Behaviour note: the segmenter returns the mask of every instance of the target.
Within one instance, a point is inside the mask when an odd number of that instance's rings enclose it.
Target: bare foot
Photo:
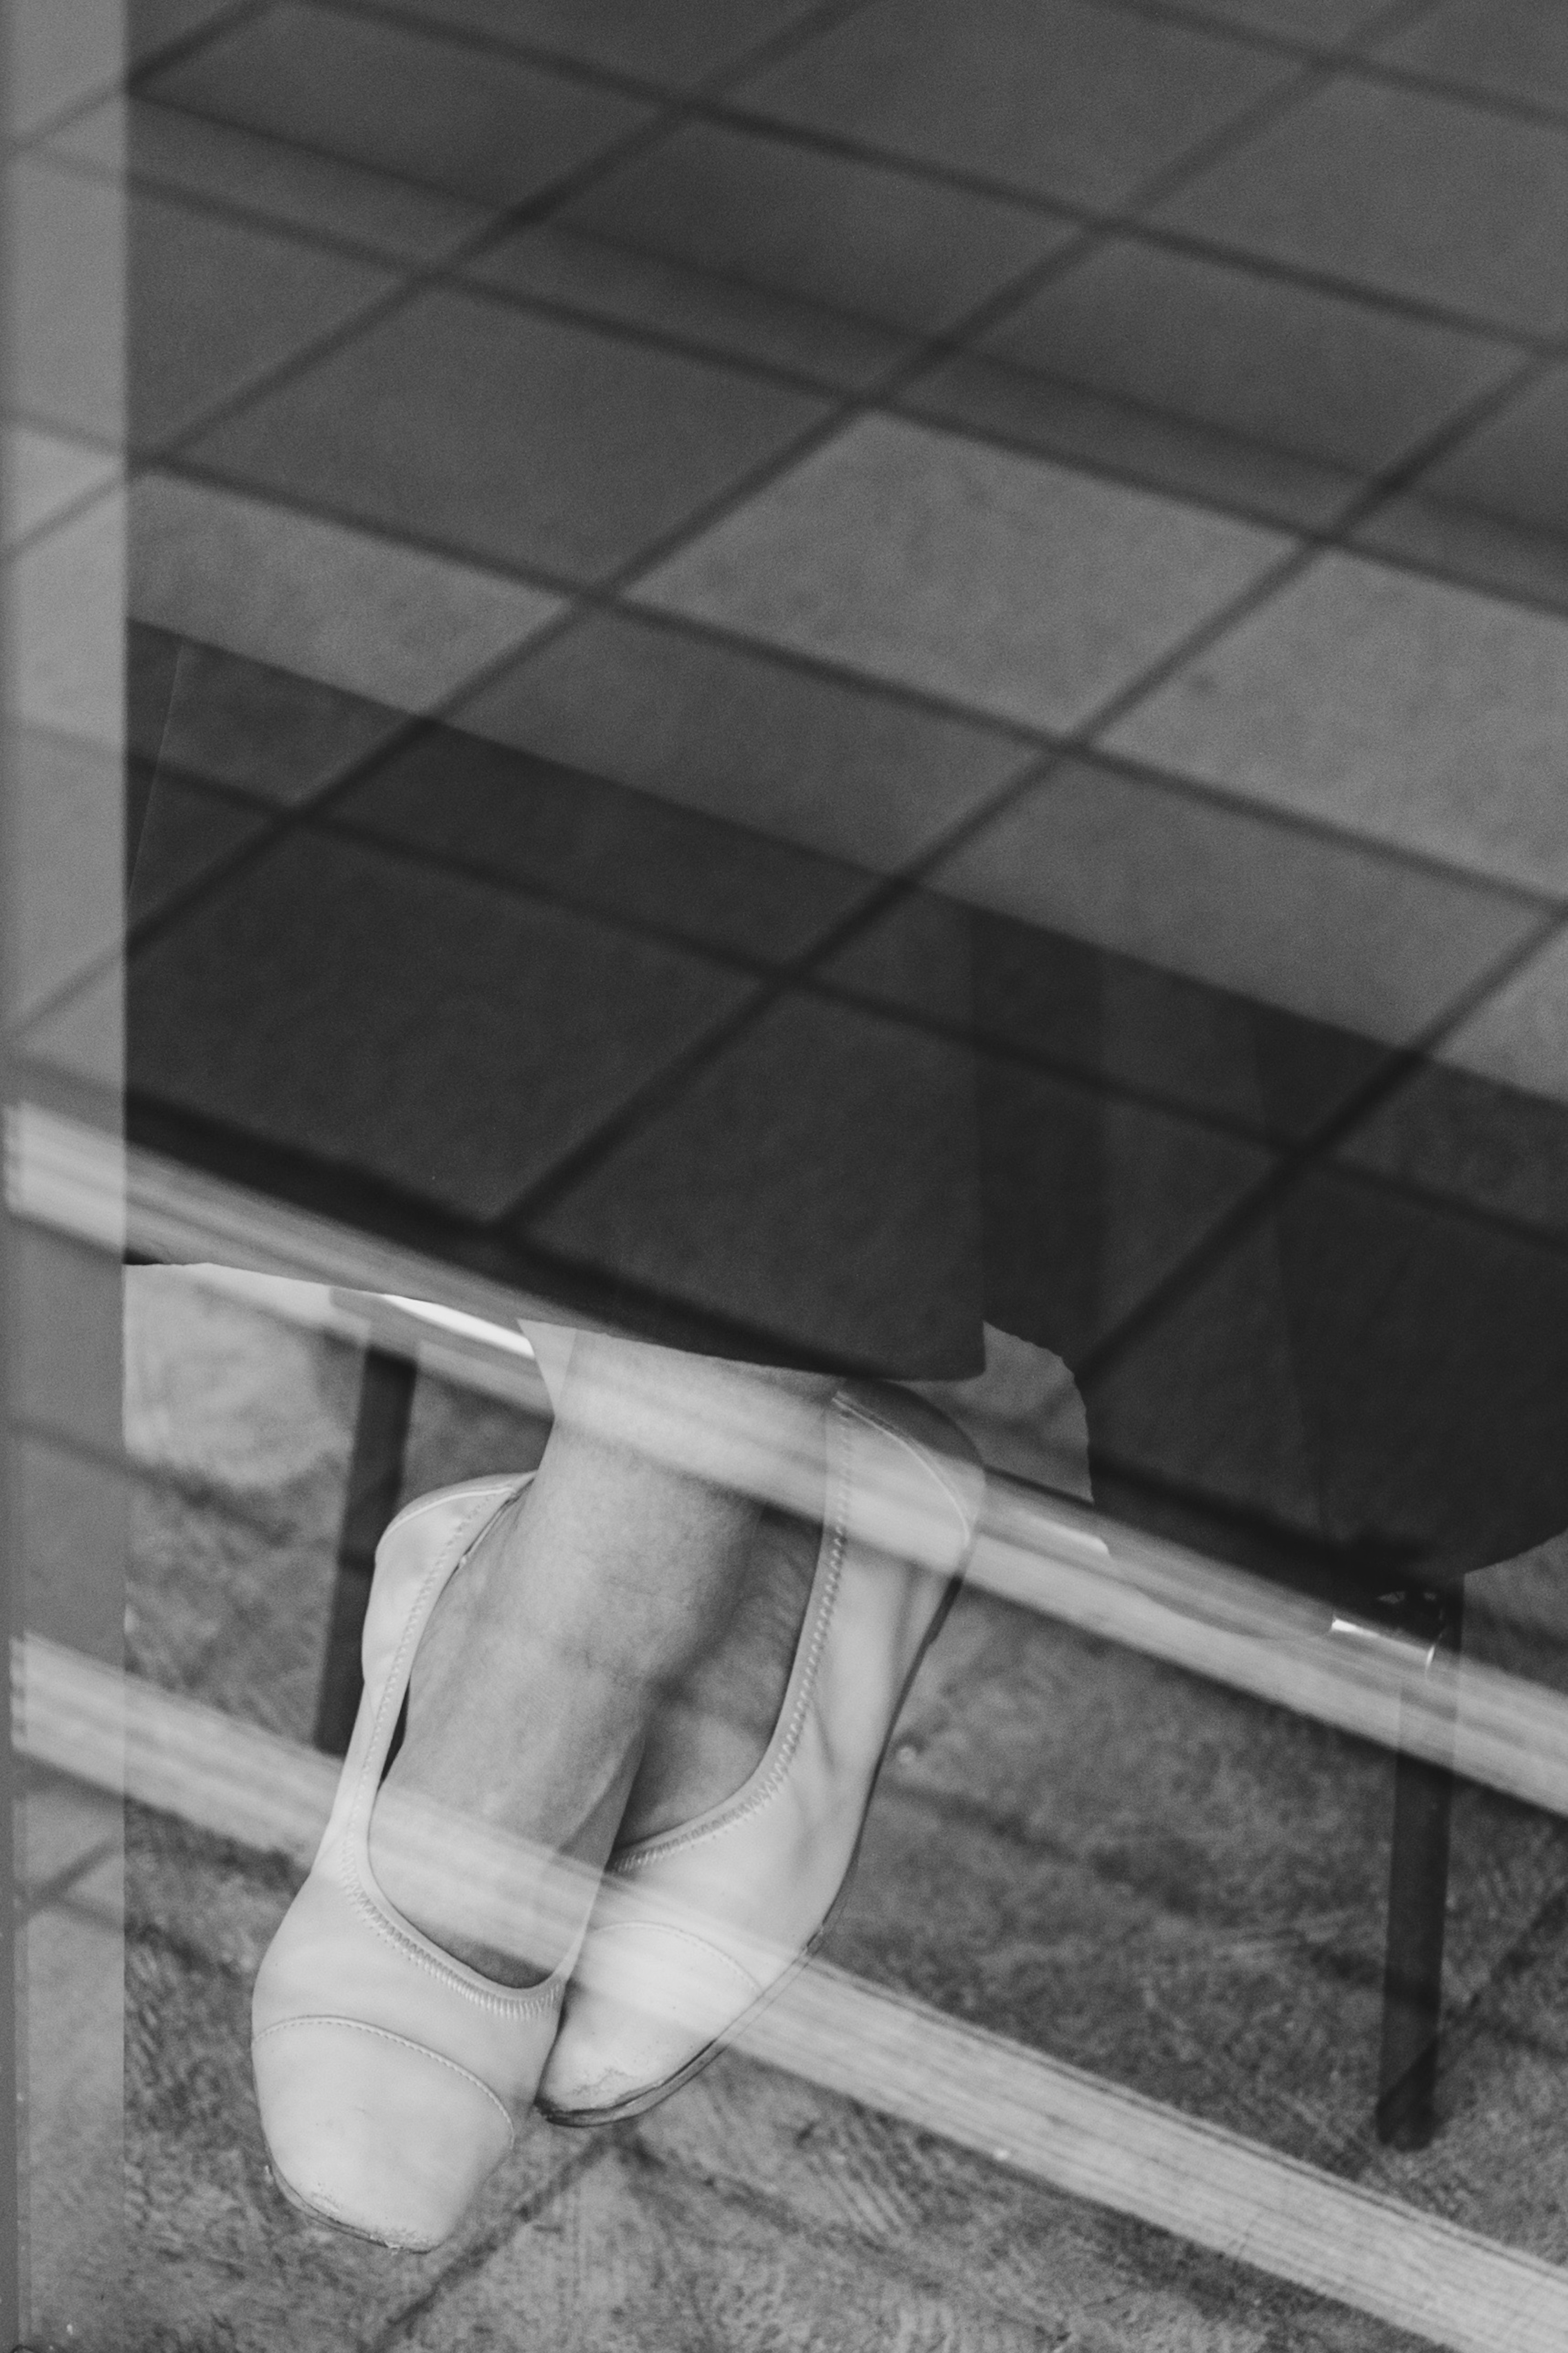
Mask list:
[[[635,1399],[614,1435],[572,1398],[621,1366],[620,1343],[580,1340],[563,1405],[533,1483],[488,1527],[437,1602],[414,1665],[405,1739],[385,1779],[393,1805],[372,1818],[372,1862],[387,1898],[442,1947],[497,1981],[523,1986],[551,1973],[570,1947],[549,1864],[554,1855],[596,1873],[616,1838],[655,1725],[678,1695],[682,1712],[657,1735],[647,1805],[678,1804],[677,1820],[715,1800],[701,1794],[732,1771],[738,1788],[772,1736],[809,1583],[800,1538],[782,1518],[758,1544],[760,1508],[754,1498],[670,1464],[637,1426]],[[538,1905],[518,1920],[517,1952],[481,1943],[432,1905],[427,1881],[409,1878],[392,1839],[376,1830],[401,1793],[447,1808],[483,1828],[525,1841],[542,1856]],[[639,1378],[656,1369],[659,1415],[693,1423],[733,1410],[751,1378],[819,1403],[827,1384],[642,1348],[634,1352]]]
[[[616,1841],[623,1847],[671,1830],[721,1804],[743,1786],[765,1754],[776,1730],[811,1593],[821,1541],[821,1526],[771,1507],[762,1512],[752,1538],[740,1596],[729,1626],[654,1715]]]

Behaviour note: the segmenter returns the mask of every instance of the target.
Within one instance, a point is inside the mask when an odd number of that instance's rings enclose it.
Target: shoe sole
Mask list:
[[[963,1568],[951,1577],[902,1687],[873,1776],[857,1839],[839,1889],[819,1927],[774,1983],[761,1993],[734,2023],[667,2078],[620,2101],[597,2108],[563,2110],[536,2100],[537,2112],[550,2124],[571,2128],[593,2128],[637,2117],[681,2089],[738,2041],[769,2006],[780,1998],[811,1961],[834,1927],[850,1893],[871,1808],[900,1719],[923,1661],[939,1636],[964,1583],[969,1565],[967,1557]]]

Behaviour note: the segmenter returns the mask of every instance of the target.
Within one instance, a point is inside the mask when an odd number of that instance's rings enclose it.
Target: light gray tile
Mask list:
[[[1531,334],[1556,332],[1568,319],[1568,279],[1561,261],[1568,208],[1568,131],[1511,120],[1442,96],[1344,76],[1289,111],[1185,185],[1155,209],[1155,219],[1215,241],[1383,292],[1400,295]]]
[[[19,1050],[26,1062],[47,1072],[57,1073],[118,1102],[124,1077],[125,1050],[123,987],[120,970],[112,968],[75,990],[58,1008],[35,1021],[20,1035]]]
[[[742,88],[733,102],[767,117],[828,132],[881,150],[1070,201],[1112,206],[1289,76],[1291,61],[1207,31],[1066,0],[991,0],[982,38],[970,16],[942,0],[876,0]]]
[[[985,909],[1384,1043],[1406,1042],[1527,937],[1539,913],[1511,896],[1412,865],[1373,846],[1342,840],[1104,766],[1073,762],[1035,788],[931,874],[932,887]]]
[[[1568,937],[1560,934],[1485,1002],[1443,1045],[1441,1060],[1521,1092],[1568,1104]]]
[[[9,733],[7,854],[5,880],[6,1002],[9,1018],[25,1020],[44,1000],[113,950],[122,924],[123,768],[115,748],[17,725]]]
[[[52,0],[9,0],[5,10],[6,67],[3,115],[10,136],[28,137],[59,112],[113,83],[123,69],[124,51],[121,0],[76,0],[68,10]]]
[[[1330,554],[1126,717],[1110,733],[1109,747],[1205,780],[1248,800],[1279,807],[1531,890],[1568,891],[1568,804],[1563,790],[1563,746],[1568,739],[1568,623],[1351,556]]]
[[[63,1873],[74,1871],[106,1847],[118,1848],[122,1830],[122,1807],[106,1793],[62,1777],[34,1775],[17,1800],[17,1829],[22,1878],[29,1894],[35,1896]]]
[[[513,667],[453,714],[465,729],[786,842],[884,873],[906,864],[1004,786],[1030,754],[1011,737],[925,712],[872,690],[812,676],[769,658],[658,623],[619,614],[593,616]]]
[[[55,434],[21,423],[9,423],[0,427],[0,517],[7,550],[69,505],[114,481],[119,470],[118,455],[97,445]]]
[[[9,169],[6,184],[8,259],[7,367],[9,397],[35,421],[112,446],[121,441],[125,427],[126,227],[123,197],[108,185],[25,157]]]
[[[47,153],[114,175],[126,172],[140,186],[158,188],[253,214],[280,227],[343,240],[392,260],[429,262],[448,254],[494,216],[489,207],[168,106],[119,96],[73,121],[47,142]]]
[[[1271,533],[889,417],[861,420],[655,573],[637,593],[643,600],[1037,728],[1068,728],[1264,571],[1288,543]]]
[[[370,533],[164,473],[139,479],[131,496],[132,609],[138,620],[405,710],[422,710],[440,702],[552,617],[560,601],[542,591]]]
[[[118,746],[123,733],[123,650],[125,501],[115,490],[27,546],[11,566],[9,582],[16,711],[25,724],[107,746]]]

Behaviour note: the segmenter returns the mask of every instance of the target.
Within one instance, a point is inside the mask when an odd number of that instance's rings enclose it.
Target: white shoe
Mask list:
[[[420,1640],[438,1596],[500,1510],[531,1475],[500,1475],[438,1491],[407,1506],[380,1542],[363,1639],[364,1690],[331,1818],[312,1868],[264,1957],[253,1993],[253,2066],[265,2137],[278,2185],[290,2202],[313,2218],[389,2246],[426,2251],[448,2235],[487,2177],[509,2153],[556,2030],[574,1954],[542,1983],[521,1991],[493,1982],[443,1952],[391,1905],[375,1881],[368,1852],[371,1821]]]
[[[971,1554],[984,1494],[984,1474],[966,1440],[932,1409],[904,1393],[857,1388],[838,1391],[828,1409],[828,1501],[816,1574],[779,1721],[769,1747],[749,1780],[725,1802],[682,1826],[617,1852],[605,1873],[537,2103],[558,2124],[595,2125],[638,2114],[686,2083],[733,2040],[810,1957],[843,1901],[878,1774],[915,1670],[950,1608]]]

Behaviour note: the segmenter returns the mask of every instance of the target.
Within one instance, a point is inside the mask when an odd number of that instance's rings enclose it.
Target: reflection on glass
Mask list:
[[[953,7],[950,1],[134,4],[11,11],[5,301],[7,1261],[19,2187],[5,2344],[191,2347],[1083,2342],[1290,2342],[1351,2327],[1463,2348],[1563,2340],[1556,1925],[1567,1880],[1568,1274],[1563,231],[1568,80],[1548,1]]]

